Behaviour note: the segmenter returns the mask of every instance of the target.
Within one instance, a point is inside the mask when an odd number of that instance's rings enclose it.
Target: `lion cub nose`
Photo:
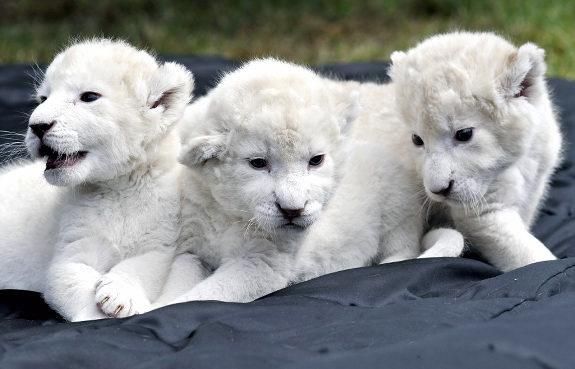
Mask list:
[[[435,194],[445,196],[447,197],[450,193],[452,189],[454,184],[454,180],[450,180],[447,187],[445,187],[439,190],[433,191],[434,190],[430,191]]]
[[[303,213],[304,209],[305,208],[291,209],[287,208],[283,208],[279,203],[276,203],[276,205],[279,210],[282,214],[284,218],[291,221],[292,220],[299,217]]]
[[[54,126],[55,122],[54,120],[53,122],[49,123],[44,123],[30,124],[29,126],[34,134],[39,138],[42,139],[46,132],[47,132]]]

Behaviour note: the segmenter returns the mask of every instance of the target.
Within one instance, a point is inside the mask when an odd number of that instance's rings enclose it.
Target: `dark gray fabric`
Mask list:
[[[440,259],[416,260],[339,272],[284,289],[250,304],[196,302],[171,306],[132,318],[71,324],[62,322],[33,292],[0,290],[0,368],[7,368],[281,368],[491,368],[575,368],[575,257],[575,242],[575,185],[574,150],[568,145],[565,162],[554,178],[550,195],[534,228],[535,234],[563,259],[531,265],[505,274],[480,261],[468,259]],[[29,112],[32,106],[26,102],[31,90],[26,67],[0,67],[0,129],[24,130],[26,119],[17,112]],[[198,93],[203,93],[216,82],[219,71],[233,69],[238,64],[218,58],[180,58],[196,75]],[[575,83],[553,79],[551,84],[560,112],[566,137],[570,143],[575,137]],[[386,63],[321,66],[320,72],[348,79],[385,81]]]

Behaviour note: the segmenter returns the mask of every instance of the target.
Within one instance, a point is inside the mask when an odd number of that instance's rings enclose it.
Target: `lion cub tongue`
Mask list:
[[[69,167],[74,165],[84,158],[87,152],[79,152],[72,154],[68,155],[64,154],[52,155],[48,156],[48,159],[46,163],[46,170],[55,169],[65,167]]]

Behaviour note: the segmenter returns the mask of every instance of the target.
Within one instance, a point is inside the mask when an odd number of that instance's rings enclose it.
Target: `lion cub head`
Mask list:
[[[345,143],[357,110],[357,94],[317,75],[309,69],[273,59],[251,61],[238,70],[224,77],[218,86],[205,98],[197,102],[190,113],[196,117],[183,127],[183,149],[180,161],[200,174],[216,201],[224,212],[245,222],[256,225],[259,230],[270,233],[303,230],[317,219],[330,198],[338,180],[340,168],[345,156]]]
[[[182,114],[190,99],[193,83],[192,75],[183,67],[174,63],[159,64],[149,53],[133,47],[124,42],[104,39],[96,39],[75,44],[58,54],[49,66],[37,91],[38,106],[30,116],[29,127],[25,141],[31,157],[46,157],[45,178],[53,185],[72,185],[105,181],[128,173],[136,167],[150,159],[159,144]]]
[[[497,176],[512,165],[525,153],[531,142],[535,126],[544,119],[554,119],[544,80],[545,64],[543,50],[529,43],[517,48],[498,36],[488,33],[454,33],[432,37],[409,51],[393,53],[390,72],[395,88],[399,112],[412,133],[413,150],[417,150],[416,159],[424,184],[427,195],[433,200],[455,205],[479,204]]]

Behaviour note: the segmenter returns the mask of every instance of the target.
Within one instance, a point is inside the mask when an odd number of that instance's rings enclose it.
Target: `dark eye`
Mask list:
[[[413,134],[412,137],[412,141],[415,146],[422,146],[424,145],[424,141],[421,138],[421,137],[415,134]]]
[[[100,98],[101,96],[101,94],[94,92],[83,92],[80,96],[80,100],[84,102],[92,102]]]
[[[457,141],[464,142],[470,141],[473,135],[473,128],[466,128],[464,129],[458,130],[455,135],[455,138]]]
[[[315,167],[319,166],[323,163],[325,156],[324,154],[320,154],[322,155],[317,155],[312,157],[309,161],[309,166]]]
[[[257,158],[249,160],[249,162],[250,166],[255,169],[263,169],[267,167],[268,165],[268,161],[262,158]]]
[[[38,99],[40,104],[46,101],[47,100],[47,96],[38,96]]]

